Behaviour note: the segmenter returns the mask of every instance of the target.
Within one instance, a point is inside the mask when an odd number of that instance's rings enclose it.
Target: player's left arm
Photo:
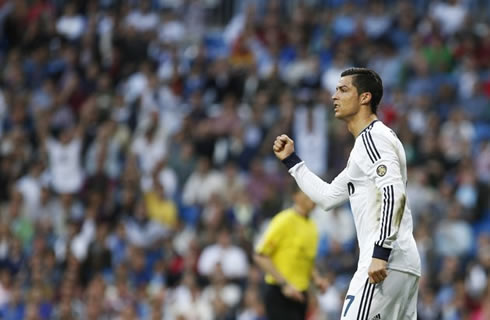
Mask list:
[[[376,283],[382,281],[387,276],[386,267],[393,247],[393,243],[397,240],[399,230],[405,207],[406,199],[406,189],[402,174],[401,162],[392,138],[376,132],[368,132],[362,133],[362,145],[360,148],[365,155],[364,161],[359,161],[359,165],[366,175],[375,183],[381,202],[379,217],[380,216],[377,233],[377,240],[375,241],[371,265],[369,269],[369,275],[371,283]]]

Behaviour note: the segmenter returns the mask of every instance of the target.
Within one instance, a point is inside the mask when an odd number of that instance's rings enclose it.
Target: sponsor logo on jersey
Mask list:
[[[372,318],[370,319],[373,320],[381,320],[381,316],[379,313]]]

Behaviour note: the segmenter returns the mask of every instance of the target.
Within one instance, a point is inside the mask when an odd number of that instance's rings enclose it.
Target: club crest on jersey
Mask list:
[[[387,167],[384,165],[379,165],[376,170],[376,171],[378,175],[378,176],[382,177],[386,174],[387,170]]]

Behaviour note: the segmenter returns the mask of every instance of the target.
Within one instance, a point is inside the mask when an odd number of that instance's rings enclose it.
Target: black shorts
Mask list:
[[[291,299],[283,295],[280,287],[276,285],[266,285],[265,294],[265,306],[267,318],[269,320],[304,320],[306,316],[307,306],[307,296],[305,291],[304,295],[304,302],[300,302]]]

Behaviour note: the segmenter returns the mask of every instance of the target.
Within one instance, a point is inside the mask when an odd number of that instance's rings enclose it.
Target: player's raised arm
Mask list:
[[[273,150],[277,158],[284,163],[302,191],[308,195],[313,201],[325,210],[331,209],[345,203],[348,199],[348,191],[347,187],[348,181],[344,170],[330,183],[325,182],[315,174],[309,170],[305,164],[294,151],[294,141],[284,134],[277,137],[273,145]]]

